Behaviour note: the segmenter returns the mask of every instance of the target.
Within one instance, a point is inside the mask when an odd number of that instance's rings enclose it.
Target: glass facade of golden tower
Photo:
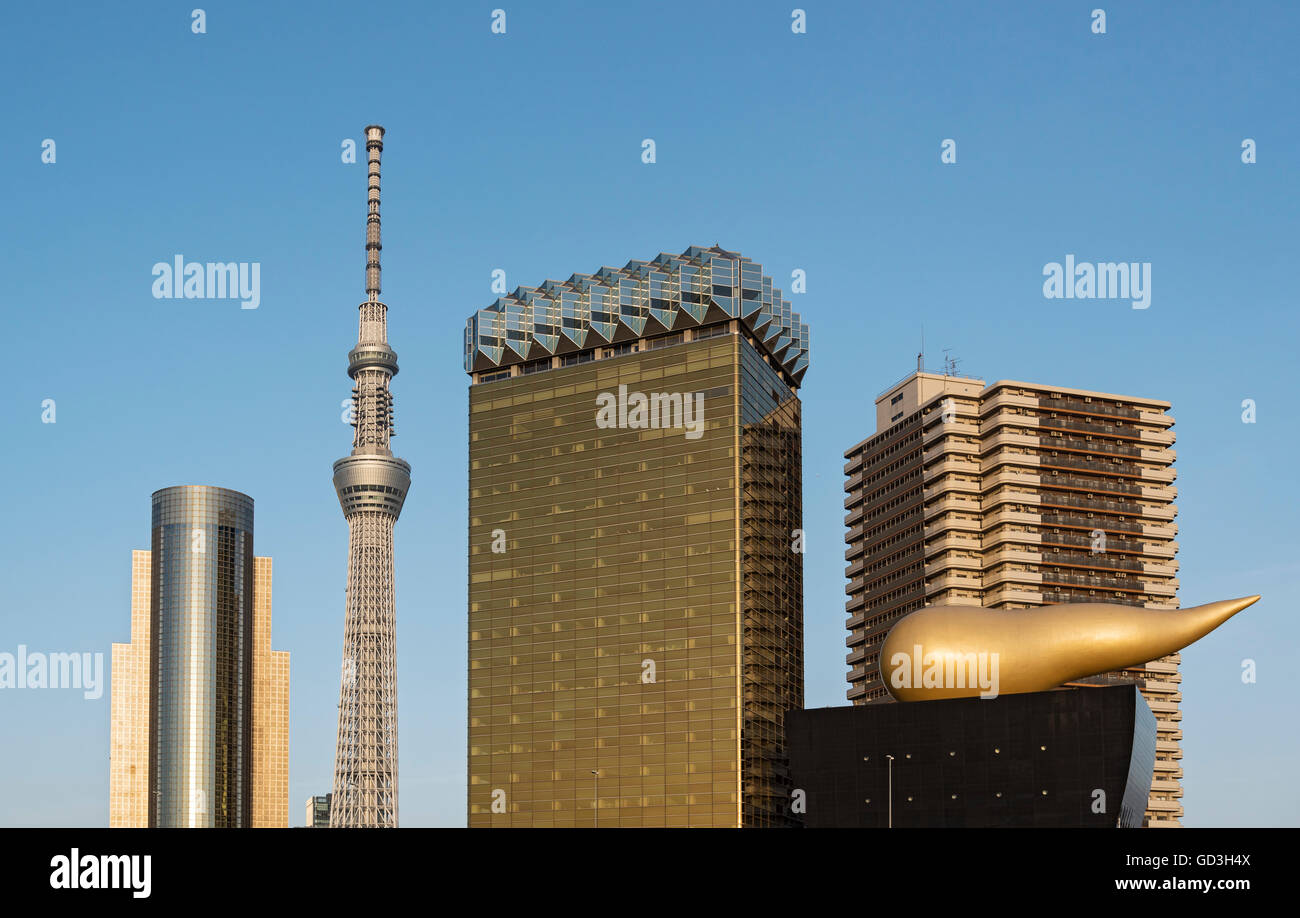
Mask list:
[[[800,328],[796,355],[773,327],[708,303],[698,324],[674,320],[582,339],[587,347],[527,361],[505,359],[470,368],[468,821],[470,826],[764,826],[793,824],[782,717],[803,702],[800,411],[794,358],[806,355],[807,327]],[[695,251],[712,261],[730,260],[736,284],[719,284],[727,266],[713,265],[710,287],[732,290],[738,303],[749,262],[721,250],[687,250],[677,272]],[[780,295],[765,277],[767,304],[780,318]],[[619,297],[636,301],[625,285]],[[537,291],[520,289],[517,302]]]
[[[247,495],[221,488],[185,486],[160,490],[153,495],[153,548],[132,553],[132,643],[113,645],[110,775],[110,827],[287,827],[289,654],[271,649],[271,558],[253,556],[253,501]]]

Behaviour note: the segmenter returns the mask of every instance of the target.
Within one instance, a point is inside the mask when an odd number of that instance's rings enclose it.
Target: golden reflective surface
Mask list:
[[[1069,603],[1024,610],[996,610],[960,605],[928,606],[905,617],[889,632],[881,651],[881,673],[891,695],[900,702],[986,695],[1044,691],[1085,676],[1141,665],[1189,645],[1259,599],[1258,595],[1176,610],[1158,610],[1103,603]]]
[[[802,705],[801,556],[791,554],[789,529],[798,527],[798,401],[741,337],[724,335],[470,387],[468,823],[472,826],[736,826],[788,819],[781,716],[786,708]],[[628,392],[701,394],[704,426],[697,439],[681,427],[598,427],[598,395]],[[745,595],[741,581],[762,589],[763,599]]]

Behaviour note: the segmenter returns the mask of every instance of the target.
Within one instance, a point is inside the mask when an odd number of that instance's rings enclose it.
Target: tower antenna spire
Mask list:
[[[365,128],[368,163],[368,211],[366,237],[367,264],[366,269],[366,291],[369,303],[378,302],[381,286],[380,253],[382,249],[380,207],[380,162],[383,146],[384,127],[376,125],[370,125]]]

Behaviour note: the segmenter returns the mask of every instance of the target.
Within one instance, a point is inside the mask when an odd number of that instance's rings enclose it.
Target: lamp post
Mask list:
[[[598,792],[599,770],[595,769],[590,771],[593,776],[593,826],[598,828],[598,801],[599,797]]]
[[[889,799],[888,810],[888,827],[892,829],[892,806],[893,802],[892,787],[892,764],[895,756],[886,754],[888,761],[888,795]]]

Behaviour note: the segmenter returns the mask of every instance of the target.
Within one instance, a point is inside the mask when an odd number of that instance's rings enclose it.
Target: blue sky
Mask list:
[[[148,547],[151,492],[166,485],[215,484],[244,491],[256,499],[256,552],[274,557],[274,646],[291,652],[291,822],[301,821],[301,800],[330,789],[343,619],[346,528],[330,483],[331,463],[350,450],[350,431],[339,419],[363,292],[365,167],[340,162],[340,143],[374,121],[388,128],[384,155],[384,297],[400,359],[395,451],[413,465],[413,485],[397,530],[402,824],[464,825],[466,433],[462,332],[467,315],[493,300],[492,271],[505,270],[511,287],[716,242],[760,262],[787,290],[792,270],[807,271],[807,293],[790,296],[811,328],[811,365],[804,386],[807,701],[811,707],[845,703],[842,451],[874,431],[873,397],[913,367],[922,324],[931,366],[950,348],[962,371],[1168,399],[1177,420],[1181,598],[1185,605],[1259,592],[1264,599],[1183,653],[1185,825],[1296,825],[1295,271],[1300,13],[1293,4],[953,3],[807,3],[806,34],[790,31],[792,3],[207,4],[207,34],[191,33],[191,3],[23,4],[5,8],[0,77],[0,226],[7,391],[1,409],[5,524],[0,526],[0,650],[108,651],[129,637],[130,550]],[[85,701],[77,691],[4,691],[0,693],[0,825],[107,825],[109,700]],[[260,262],[262,305],[248,311],[232,300],[168,300],[151,297],[152,264],[183,254],[188,260]],[[1042,268],[1073,253],[1079,261],[1137,261],[1152,265],[1151,308],[1134,311],[1124,300],[1044,300]],[[492,6],[506,5],[507,34],[490,32]],[[1106,35],[1090,32],[1090,9],[1107,11]],[[958,162],[940,164],[940,142],[957,140]],[[1241,163],[1241,140],[1257,141],[1258,163]],[[1259,682],[1242,684],[1241,660],[1256,660]],[[1243,425],[1241,400],[1255,399],[1259,421]],[[641,140],[656,141],[657,163],[641,163]],[[41,400],[55,399],[56,424],[41,423]],[[56,163],[41,163],[42,140],[56,141]]]

